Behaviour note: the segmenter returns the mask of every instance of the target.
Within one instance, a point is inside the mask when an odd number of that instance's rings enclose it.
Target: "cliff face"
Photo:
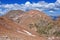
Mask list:
[[[13,37],[15,37],[19,38],[23,40],[59,40],[60,36],[59,38],[60,32],[60,26],[59,28],[60,24],[59,21],[54,21],[48,16],[44,13],[36,10],[31,10],[27,12],[26,12],[19,10],[15,10],[8,12],[5,16],[1,17],[0,18],[0,26],[3,26],[1,27],[2,31],[1,29],[1,35],[8,35],[9,39],[10,38],[12,37],[14,39]],[[4,31],[5,29],[6,31],[7,32]],[[4,30],[3,31],[3,29],[4,29]]]

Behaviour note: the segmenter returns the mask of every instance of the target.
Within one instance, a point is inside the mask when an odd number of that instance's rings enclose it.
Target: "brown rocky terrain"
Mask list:
[[[36,10],[32,10],[24,13],[20,12],[20,13],[18,11],[15,11],[11,13],[11,12],[8,12],[7,15],[4,16],[7,17],[8,19],[10,19],[15,22],[18,23],[20,26],[24,26],[25,28],[27,27],[28,30],[30,27],[29,27],[30,25],[34,25],[34,23],[39,22],[41,18],[42,20],[45,20],[46,22],[48,22],[48,23],[52,21],[51,18],[46,15],[47,15],[39,11]],[[15,17],[14,16],[13,17],[11,15],[15,15]],[[16,16],[15,14],[17,14],[18,16]],[[15,14],[12,14],[12,13],[15,13]],[[18,15],[17,13],[19,13]],[[50,20],[48,21],[48,20]],[[17,12],[17,13],[16,12]],[[19,15],[20,14],[20,15]],[[7,15],[8,15],[8,16]],[[12,18],[11,17],[12,17]],[[42,25],[43,25],[43,24]]]
[[[0,17],[0,39],[3,40],[45,40],[43,38],[38,36],[37,34],[32,32],[31,30],[31,32],[28,30],[21,27],[15,23],[11,21],[4,17]],[[3,22],[4,22],[4,23],[3,24]]]
[[[0,18],[0,28],[1,28],[0,32],[1,30],[0,34],[2,37],[6,37],[5,40],[6,38],[9,39],[9,38],[12,40],[16,40],[13,38],[17,38],[17,40],[60,40],[60,35],[59,37],[60,33],[60,23],[57,19],[57,21],[54,21],[50,18],[52,17],[50,17],[44,13],[37,10],[31,10],[27,12],[26,12],[19,10],[13,10],[9,12],[5,15],[1,17]],[[12,38],[13,39],[11,39],[11,38]]]

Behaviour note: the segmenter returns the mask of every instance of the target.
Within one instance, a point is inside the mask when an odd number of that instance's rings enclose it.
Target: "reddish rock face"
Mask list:
[[[8,14],[7,15],[5,15],[9,19],[13,20],[14,22],[18,23],[20,26],[25,26],[25,29],[27,27],[29,29],[29,27],[28,27],[30,24],[33,24],[34,25],[34,23],[35,23],[41,19],[49,22],[52,21],[51,18],[42,12],[36,10],[32,10],[24,13],[24,12],[20,11],[18,12],[18,11],[12,11],[12,12],[8,12]],[[15,14],[18,13],[16,16]],[[11,16],[12,13],[13,17]],[[7,16],[9,14],[9,16]],[[48,21],[49,19],[50,21]],[[15,12],[17,12],[15,13]],[[20,12],[20,13],[19,13]],[[15,15],[15,16],[14,16]],[[10,16],[10,17],[9,16]],[[12,18],[11,17],[12,17]]]
[[[44,20],[49,23],[50,22],[52,21],[51,18],[42,12],[36,10],[32,10],[27,12],[21,17],[22,18],[18,24],[26,27],[29,29],[29,25],[30,27],[32,24],[33,28],[32,29],[35,27],[35,23],[39,22],[40,20]],[[20,19],[21,18],[19,18],[19,19]],[[49,21],[48,22],[48,20],[49,20]]]
[[[40,37],[35,33],[33,33],[33,32],[23,28],[23,27],[20,26],[8,19],[4,17],[0,17],[0,40],[3,40],[1,39],[6,40],[46,40],[44,39],[41,37]],[[3,24],[3,22],[4,22],[4,23]]]
[[[7,13],[7,15],[4,16],[7,17],[8,19],[10,19],[21,26],[23,26],[23,28],[25,28],[26,29],[27,28],[29,30],[34,32],[35,31],[36,33],[37,29],[36,30],[35,23],[37,23],[40,22],[41,23],[41,20],[45,21],[41,25],[45,25],[46,27],[47,23],[50,23],[52,21],[50,17],[46,15],[45,13],[36,10],[32,10],[27,12],[23,12],[23,11],[12,11],[12,12],[11,11]],[[17,14],[15,15],[15,14]],[[11,15],[13,15],[11,16]],[[13,17],[12,17],[13,16]]]

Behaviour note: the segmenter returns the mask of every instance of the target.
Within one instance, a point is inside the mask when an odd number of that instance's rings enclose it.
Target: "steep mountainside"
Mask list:
[[[11,19],[13,21],[19,24],[20,26],[24,26],[24,28],[28,28],[28,29],[31,28],[30,26],[32,25],[33,26],[35,25],[36,22],[39,22],[40,20],[43,20],[48,23],[52,21],[51,18],[42,12],[36,10],[31,10],[31,11],[26,12],[23,14],[20,12],[19,14],[17,14],[18,12],[17,11],[13,11],[13,13],[9,12],[7,13],[8,16],[5,15],[5,17],[7,17],[8,19]],[[11,14],[11,15],[8,15],[8,14]],[[34,28],[32,28],[32,31]],[[16,13],[17,15],[15,15]],[[11,15],[13,15],[13,17]],[[16,16],[14,17],[14,15]],[[44,23],[42,25],[44,25]],[[36,27],[35,30],[36,30]],[[17,12],[15,13],[15,12]],[[21,13],[21,14],[20,13]],[[20,15],[19,15],[20,14]],[[17,15],[18,15],[18,16]]]
[[[12,32],[15,32],[17,35],[23,35],[19,37],[25,38],[25,40],[27,40],[27,37],[29,40],[41,40],[43,38],[43,40],[45,40],[46,39],[46,40],[60,40],[60,22],[58,20],[57,21],[55,21],[51,19],[52,18],[45,14],[46,14],[37,10],[30,10],[31,11],[25,12],[20,10],[13,10],[9,12],[5,16],[3,16],[3,20],[0,21],[0,23],[3,27],[7,28],[8,30],[11,30]],[[20,30],[16,32],[16,30]],[[9,26],[8,28],[7,26]],[[19,34],[19,33],[21,33]],[[29,35],[31,35],[29,36]],[[35,36],[37,36],[35,37]],[[41,37],[43,37],[41,38]],[[6,24],[6,25],[5,24]],[[4,26],[3,25],[4,25]],[[27,34],[27,35],[26,35]],[[24,35],[24,36],[23,36]],[[31,37],[32,36],[32,37]],[[34,36],[34,37],[33,36]],[[46,38],[47,38],[47,39]]]
[[[11,21],[4,17],[0,17],[0,40],[46,40],[44,39],[41,37],[40,37],[35,33],[33,33],[33,32],[23,28],[15,23]]]

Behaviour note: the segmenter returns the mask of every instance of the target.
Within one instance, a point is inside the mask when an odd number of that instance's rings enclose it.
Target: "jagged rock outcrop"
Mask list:
[[[10,11],[3,16],[8,17],[6,18],[10,19],[15,21],[20,15],[26,13],[24,11],[20,10],[12,10]]]

